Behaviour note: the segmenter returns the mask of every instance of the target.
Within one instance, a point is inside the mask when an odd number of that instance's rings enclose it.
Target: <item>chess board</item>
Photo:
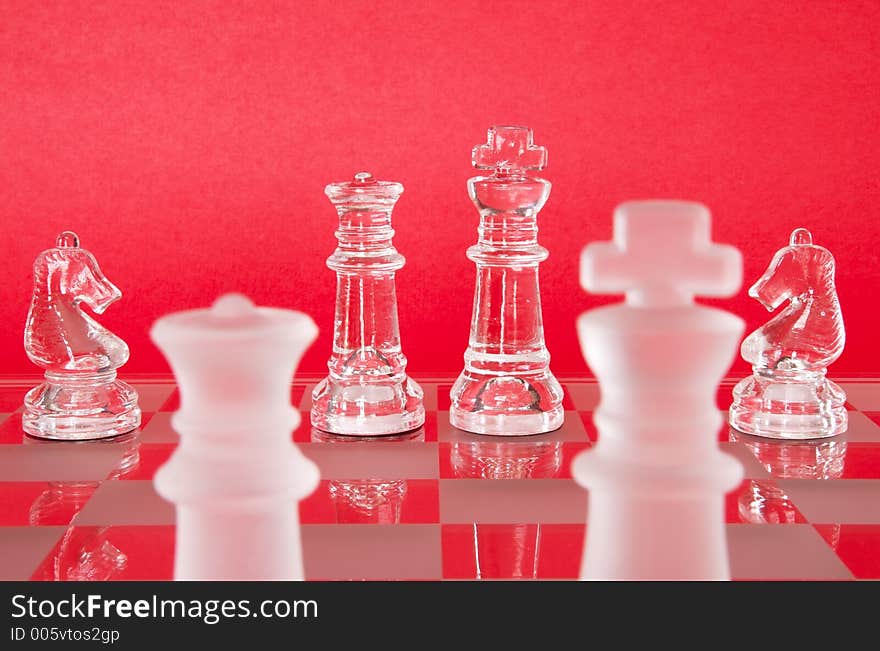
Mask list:
[[[308,426],[311,381],[302,380],[292,384],[292,399],[305,416],[293,438],[322,471],[320,487],[299,505],[306,577],[313,580],[576,579],[586,532],[587,493],[570,478],[571,459],[598,439],[591,417],[600,393],[594,380],[564,380],[566,420],[560,431],[517,439],[475,436],[453,429],[448,422],[450,379],[419,379],[424,389],[428,420],[422,430],[402,436],[367,440],[321,435]],[[152,477],[173,451],[178,438],[169,421],[179,401],[173,379],[128,377],[139,392],[144,420],[140,431],[104,442],[58,443],[29,439],[21,431],[20,408],[24,393],[35,381],[8,378],[0,381],[0,580],[167,580],[172,578],[175,510],[153,491]],[[727,497],[725,514],[733,578],[744,580],[847,580],[880,578],[880,379],[839,379],[849,398],[849,430],[844,436],[812,442],[777,442],[743,436],[724,427],[718,434],[721,446],[742,461],[746,479]],[[717,393],[720,410],[729,405],[732,380],[724,382]]]

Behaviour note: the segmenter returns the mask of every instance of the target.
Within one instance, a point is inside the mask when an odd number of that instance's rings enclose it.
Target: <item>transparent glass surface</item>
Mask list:
[[[377,478],[339,479],[328,480],[328,492],[335,509],[336,522],[342,524],[400,524],[402,508],[408,491],[408,480],[403,477]],[[401,434],[375,437],[354,437],[329,433],[313,428],[311,434],[311,442],[335,444],[366,444],[404,442],[425,442],[424,428]]]
[[[45,382],[30,391],[24,399],[23,429],[30,435],[45,438],[67,440],[97,439],[115,436],[137,428],[141,418],[137,393],[131,386],[117,379],[116,370],[128,360],[130,350],[124,341],[103,327],[82,309],[83,304],[96,314],[100,314],[123,294],[104,276],[92,254],[79,246],[79,238],[73,232],[64,232],[57,238],[56,246],[41,253],[35,261],[33,294],[26,324],[24,340],[26,353],[31,361],[45,370]]]
[[[835,286],[835,260],[828,250],[813,243],[810,232],[800,227],[792,233],[789,245],[776,253],[767,270],[748,292],[772,312],[785,305],[772,319],[747,337],[741,345],[742,357],[753,365],[753,374],[739,382],[734,389],[729,421],[735,429],[751,434],[782,439],[806,439],[833,436],[846,430],[847,420],[844,391],[826,377],[826,368],[840,356],[845,344],[844,324]]]
[[[325,191],[338,212],[337,248],[327,261],[328,267],[337,273],[337,288],[333,351],[328,363],[329,375],[314,389],[311,419],[312,426],[327,432],[360,436],[394,434],[416,429],[422,425],[425,417],[422,388],[406,374],[406,361],[400,342],[394,273],[403,267],[405,259],[392,245],[391,212],[404,188],[400,183],[377,181],[370,173],[360,172],[349,182],[329,184]]]
[[[546,479],[558,477],[562,466],[562,443],[558,441],[525,442],[513,441],[459,441],[452,443],[450,459],[456,477],[486,479]]]
[[[218,376],[214,371],[180,385],[167,373],[136,378],[146,425],[139,442],[135,433],[97,441],[61,442],[24,436],[18,414],[0,413],[0,441],[7,450],[0,460],[6,551],[0,558],[0,573],[12,580],[172,580],[177,556],[177,514],[150,485],[181,446],[204,440],[181,474],[204,502],[217,514],[216,525],[192,549],[201,558],[225,552],[218,574],[225,581],[271,554],[286,562],[296,559],[297,543],[256,515],[254,502],[242,502],[232,493],[289,484],[303,471],[284,462],[268,467],[258,461],[270,440],[292,442],[321,469],[323,480],[307,500],[283,490],[278,517],[300,517],[305,578],[312,580],[366,580],[577,579],[584,550],[606,542],[616,548],[646,541],[651,563],[661,562],[664,543],[655,533],[667,523],[678,548],[686,546],[692,567],[713,544],[706,528],[687,527],[696,500],[712,500],[712,524],[724,532],[721,491],[697,489],[693,497],[669,503],[658,490],[658,465],[683,463],[703,476],[719,474],[704,451],[717,445],[716,435],[702,445],[680,446],[670,458],[662,454],[663,444],[642,440],[619,457],[632,474],[609,468],[604,476],[616,484],[589,491],[589,522],[604,502],[606,524],[621,525],[603,533],[588,523],[584,545],[586,493],[569,484],[576,471],[568,467],[581,451],[614,442],[588,423],[601,395],[594,379],[570,378],[562,383],[581,419],[569,419],[559,432],[540,437],[490,437],[459,431],[436,419],[447,412],[439,391],[447,391],[455,376],[420,377],[430,412],[425,428],[396,436],[356,437],[328,434],[302,423],[291,432],[271,425],[278,417],[296,423],[287,405],[300,403],[319,378],[294,374],[282,341],[298,328],[282,322],[251,341],[273,336],[251,373],[227,375],[205,403],[200,387]],[[727,522],[753,523],[754,531],[735,542],[734,578],[752,580],[876,579],[870,527],[835,524],[861,522],[877,510],[873,483],[880,479],[880,461],[874,453],[880,434],[870,411],[848,435],[809,441],[784,441],[729,432],[733,450],[746,466],[746,478],[726,503]],[[19,376],[0,377],[0,395],[13,407],[30,386]],[[880,394],[880,377],[865,380],[850,412],[873,405]],[[201,425],[193,430],[191,417],[173,420],[183,400],[194,406]],[[641,478],[645,489],[609,504],[608,499]],[[258,381],[280,358],[288,360],[270,386]],[[656,412],[639,411],[638,419],[654,430],[665,422]],[[810,540],[773,527],[793,522]],[[231,403],[242,403],[241,415],[230,431]],[[701,403],[712,400],[714,384],[700,386]],[[681,412],[674,427],[697,413],[696,407]],[[242,362],[256,355],[236,344]],[[190,342],[181,344],[186,353],[201,349]],[[720,416],[701,429],[713,433]],[[213,348],[204,359],[224,360]],[[274,459],[282,457],[273,444],[268,451]],[[645,508],[627,506],[634,496]],[[205,404],[224,409],[218,416]],[[817,533],[832,547],[824,550]],[[225,329],[231,338],[239,324]]]
[[[468,249],[467,255],[476,265],[476,285],[469,343],[464,356],[465,366],[451,390],[450,420],[455,427],[475,433],[501,435],[529,435],[555,430],[563,423],[562,390],[549,368],[550,356],[544,341],[538,274],[538,264],[547,258],[549,252],[537,242],[537,215],[549,196],[551,185],[548,181],[526,175],[531,170],[541,170],[546,164],[546,149],[533,145],[531,129],[502,126],[490,128],[487,144],[475,147],[472,160],[475,167],[492,171],[491,175],[471,178],[468,182],[468,193],[480,213],[479,242]]]
[[[52,581],[103,581],[115,578],[128,566],[128,556],[108,539],[112,526],[78,526],[77,515],[98,489],[101,483],[97,481],[49,481],[44,490],[31,505],[29,511],[29,526],[50,526],[67,525],[67,529],[48,557],[41,565],[40,572],[33,578]],[[119,459],[115,467],[107,476],[106,481],[125,479],[136,470],[140,462],[140,430],[114,438],[112,441],[86,442],[79,444],[88,449],[110,448],[119,452]],[[23,445],[69,445],[41,439],[24,439]],[[47,456],[50,465],[44,472],[63,474],[70,468],[59,466],[54,469],[51,465],[58,458]]]
[[[553,479],[561,473],[563,445],[560,441],[527,441],[520,439],[511,441],[479,441],[475,440],[457,441],[451,444],[450,461],[455,477],[490,480]],[[540,523],[518,523],[505,526],[477,523],[473,524],[476,579],[537,579],[543,527]]]
[[[745,522],[757,524],[791,524],[805,521],[792,500],[776,482],[777,479],[791,479],[825,481],[841,479],[844,475],[847,444],[844,436],[807,441],[793,441],[775,440],[744,434],[731,428],[729,437],[731,441],[741,443],[754,455],[770,475],[770,479],[749,479],[738,500],[738,509],[741,519]],[[836,549],[840,531],[840,524],[829,524],[830,544]]]

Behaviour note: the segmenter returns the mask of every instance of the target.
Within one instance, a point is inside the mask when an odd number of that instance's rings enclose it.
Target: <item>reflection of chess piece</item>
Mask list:
[[[777,252],[764,274],[748,292],[771,312],[788,300],[787,307],[742,342],[742,357],[753,365],[753,375],[740,381],[733,390],[734,400],[729,412],[729,422],[736,430],[759,436],[787,439],[805,439],[832,436],[845,431],[847,424],[844,392],[840,387],[826,378],[826,368],[840,356],[845,344],[844,324],[834,284],[835,262],[829,250],[813,244],[810,232],[800,227],[792,233],[789,245]]]
[[[489,479],[539,479],[556,477],[561,469],[562,457],[562,443],[558,441],[512,441],[508,442],[484,441],[457,441],[452,444],[450,460],[457,477]]]
[[[335,506],[337,522],[343,524],[361,523],[384,524],[399,524],[402,505],[407,493],[407,479],[386,480],[363,479],[361,480],[330,480],[328,487],[329,495]]]
[[[456,477],[492,480],[523,479],[549,479],[558,476],[562,463],[562,443],[557,441],[491,441],[465,440],[452,443],[450,461]],[[478,579],[521,579],[536,578],[541,547],[542,527],[541,523],[512,523],[508,525],[498,525],[474,523],[474,550]]]
[[[48,483],[47,489],[35,500],[30,509],[30,526],[65,525],[71,522],[99,485],[100,481],[56,481]],[[25,439],[24,445],[57,446],[81,446],[88,450],[100,448],[102,452],[111,451],[119,453],[119,461],[104,480],[117,480],[123,478],[132,472],[139,465],[140,434],[136,431],[107,440],[71,443],[64,443],[39,439]]]
[[[550,355],[545,344],[539,291],[538,265],[548,257],[548,251],[537,243],[537,215],[549,197],[551,183],[527,174],[546,166],[547,150],[533,144],[532,132],[528,127],[498,126],[488,130],[488,143],[474,148],[472,158],[474,167],[492,171],[491,175],[468,179],[468,193],[480,212],[479,241],[466,252],[477,267],[477,278],[469,344],[464,356],[465,366],[451,390],[450,422],[453,426],[470,432],[503,436],[537,434],[559,428],[563,424],[562,388],[549,369]]]
[[[694,303],[694,296],[731,296],[741,286],[741,255],[734,247],[713,243],[710,238],[711,218],[705,205],[674,201],[637,201],[619,205],[614,215],[614,241],[588,244],[581,257],[581,278],[584,288],[595,293],[626,293],[626,301],[588,311],[578,319],[578,331],[585,358],[599,380],[601,400],[593,416],[599,433],[599,443],[576,457],[571,469],[575,479],[590,490],[586,545],[581,574],[584,579],[625,580],[722,580],[730,577],[724,521],[724,494],[737,486],[742,476],[741,464],[719,449],[716,434],[722,421],[714,402],[717,387],[730,364],[744,327],[743,320],[727,312]]]
[[[809,441],[789,442],[756,437],[730,430],[730,441],[742,443],[754,455],[770,474],[771,480],[750,479],[739,499],[739,513],[745,522],[779,524],[796,522],[797,508],[773,479],[802,479],[825,480],[839,479],[843,474],[847,443],[842,437]],[[835,533],[839,533],[838,526]]]
[[[42,252],[34,262],[34,289],[24,337],[26,353],[32,362],[45,369],[45,382],[27,393],[22,421],[23,430],[31,435],[50,439],[79,440],[110,437],[133,430],[140,424],[141,413],[137,403],[137,393],[131,386],[117,379],[115,370],[129,359],[128,345],[81,310],[82,302],[98,315],[121,296],[121,292],[102,274],[93,255],[80,247],[78,237],[70,231],[59,235],[55,247]]]
[[[337,479],[328,481],[328,491],[335,508],[337,522],[343,524],[365,523],[376,524],[400,524],[402,506],[407,494],[408,484],[406,478],[362,478],[341,480]],[[402,441],[424,441],[424,429],[402,434],[373,438],[338,435],[313,429],[311,439],[315,442],[334,444],[365,444],[378,445]]]
[[[42,565],[36,579],[48,581],[104,581],[116,578],[127,566],[129,557],[108,539],[113,527],[97,527],[99,528],[69,526],[57,546],[54,555]]]
[[[96,491],[101,482],[94,481],[85,481],[83,482],[48,482],[47,488],[31,505],[29,515],[30,526],[66,525],[72,522],[75,516]]]
[[[100,485],[98,481],[72,481],[68,482],[49,482],[48,487],[32,504],[30,510],[30,526],[68,525],[67,530],[56,547],[52,556],[42,567],[42,573],[38,579],[59,581],[90,580],[108,580],[118,575],[127,565],[127,556],[107,538],[112,527],[78,527],[76,520],[78,513]],[[107,441],[78,443],[77,445],[119,448],[121,453],[119,462],[109,475],[106,480],[122,479],[136,468],[139,462],[139,433],[131,433]],[[48,445],[63,445],[57,442],[39,442]],[[32,444],[38,440],[33,439],[25,443]]]
[[[318,468],[293,444],[291,434],[300,422],[299,412],[290,405],[290,382],[299,359],[317,335],[317,328],[307,315],[289,310],[258,307],[241,294],[228,294],[218,298],[210,309],[197,309],[166,315],[155,323],[150,335],[167,357],[180,389],[181,403],[171,422],[180,435],[180,443],[167,463],[157,471],[154,481],[157,492],[176,506],[175,580],[301,580],[303,576],[301,539],[296,503],[313,491],[319,480]]]
[[[340,434],[370,436],[405,432],[421,427],[425,418],[422,388],[406,374],[406,361],[400,342],[394,273],[403,267],[405,259],[392,245],[391,212],[404,189],[400,183],[379,181],[366,172],[360,172],[350,182],[329,184],[325,190],[339,215],[338,246],[326,263],[337,275],[337,293],[333,353],[328,363],[329,375],[315,387],[312,398],[311,424],[319,429]]]
[[[543,526],[539,523],[516,523],[508,525],[491,525],[474,523],[476,579],[538,579],[538,570]]]

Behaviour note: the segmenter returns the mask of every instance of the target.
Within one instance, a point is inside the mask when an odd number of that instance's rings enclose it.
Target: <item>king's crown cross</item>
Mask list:
[[[526,170],[541,170],[547,165],[547,151],[545,147],[533,145],[533,133],[528,127],[512,126],[494,126],[489,129],[487,143],[474,147],[472,154],[472,160],[473,166],[479,169],[488,169],[495,170],[496,174],[504,176],[523,176]]]
[[[613,241],[592,243],[584,249],[581,259],[581,284],[588,291],[601,294],[625,293],[628,304],[646,307],[666,307],[692,304],[694,296],[727,297],[737,292],[742,282],[742,256],[734,246],[713,243],[710,239],[710,212],[703,204],[678,201],[635,201],[622,204],[615,210]]]

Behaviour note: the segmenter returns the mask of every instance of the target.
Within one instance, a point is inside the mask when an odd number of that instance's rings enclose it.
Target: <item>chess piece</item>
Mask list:
[[[108,438],[134,430],[140,425],[141,416],[136,390],[117,378],[116,370],[129,359],[129,349],[124,341],[104,328],[81,309],[83,303],[100,315],[123,294],[104,276],[92,254],[80,246],[77,234],[67,231],[58,236],[55,247],[42,252],[35,260],[33,295],[26,323],[24,342],[27,355],[33,363],[45,369],[45,382],[29,391],[24,399],[23,430],[31,436],[62,440],[79,440]]]
[[[741,256],[735,248],[710,242],[710,214],[702,204],[672,201],[640,201],[621,204],[614,214],[614,242],[592,243],[585,248],[581,260],[581,284],[592,293],[626,293],[625,302],[590,310],[579,317],[577,325],[584,357],[599,381],[601,399],[593,418],[600,436],[595,447],[577,456],[572,465],[573,478],[589,490],[589,514],[581,577],[594,580],[720,580],[730,578],[724,523],[724,494],[737,486],[743,474],[739,462],[720,451],[716,436],[724,420],[715,405],[716,389],[731,362],[745,323],[731,313],[693,303],[694,296],[731,296],[741,285]]]
[[[531,130],[525,127],[497,126],[488,130],[488,143],[474,148],[471,161],[477,169],[492,170],[491,176],[477,176],[468,180],[468,193],[480,212],[479,242],[468,249],[467,255],[478,267],[469,345],[464,355],[465,365],[451,391],[450,421],[453,426],[473,433],[500,435],[526,435],[546,432],[559,428],[563,424],[562,388],[549,369],[550,356],[544,341],[537,266],[548,257],[548,251],[537,243],[537,215],[549,196],[551,185],[547,180],[527,175],[529,171],[543,169],[546,164],[546,148],[534,145]]]
[[[326,263],[337,275],[337,293],[333,352],[328,363],[329,375],[313,389],[311,422],[314,427],[332,433],[365,436],[392,434],[415,430],[425,422],[422,388],[406,374],[406,359],[400,345],[395,286],[395,272],[403,267],[406,259],[392,246],[391,212],[404,188],[400,183],[379,181],[367,172],[360,172],[350,182],[332,183],[324,190],[339,214],[338,247]]]
[[[739,382],[733,390],[733,402],[729,412],[729,422],[735,429],[749,434],[780,439],[806,439],[833,436],[845,431],[847,427],[846,395],[838,385],[826,378],[826,368],[842,354],[845,341],[844,323],[834,284],[835,264],[832,254],[823,247],[813,244],[810,232],[800,227],[791,234],[789,245],[776,253],[767,270],[749,290],[749,295],[759,301],[771,312],[788,300],[788,305],[767,323],[746,338],[741,345],[741,356],[753,365],[753,374]]]
[[[172,425],[180,434],[180,443],[168,462],[158,470],[154,481],[157,492],[177,506],[175,580],[301,580],[303,576],[301,544],[296,502],[311,493],[319,481],[318,469],[292,442],[291,433],[300,423],[299,413],[290,405],[290,381],[299,359],[318,334],[315,324],[305,313],[257,306],[241,294],[227,294],[219,298],[210,309],[197,309],[164,316],[155,323],[150,335],[168,359],[180,389],[181,406],[172,419]]]

